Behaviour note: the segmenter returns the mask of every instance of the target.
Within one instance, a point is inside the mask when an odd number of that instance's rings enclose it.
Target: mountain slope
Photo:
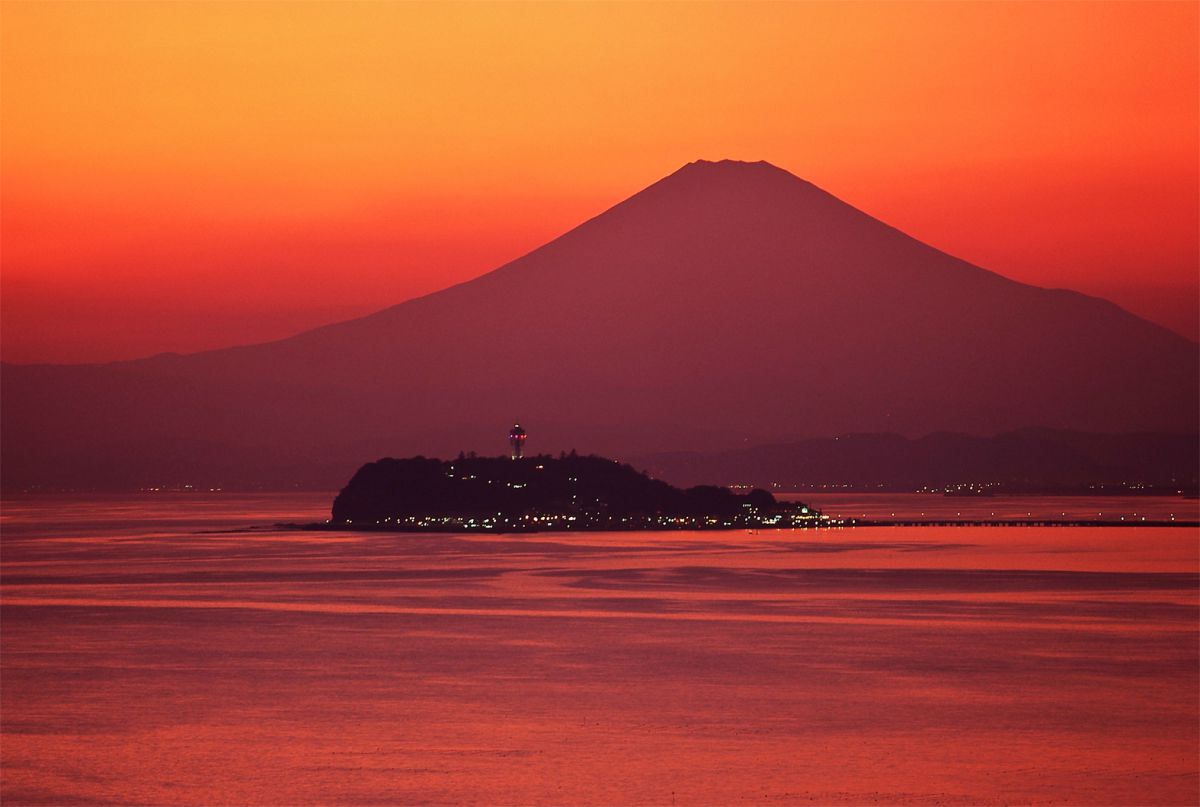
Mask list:
[[[987,433],[1032,426],[1099,431],[1196,431],[1198,345],[1094,297],[1016,283],[925,246],[773,165],[694,162],[548,244],[478,279],[353,320],[263,345],[97,366],[4,366],[4,480],[7,485],[122,474],[154,482],[167,456],[198,479],[265,474],[286,455],[289,467],[316,468],[338,453],[361,448],[357,461],[383,453],[499,451],[512,417],[528,423],[535,451],[574,447],[620,455],[868,431],[917,435],[939,430]]]

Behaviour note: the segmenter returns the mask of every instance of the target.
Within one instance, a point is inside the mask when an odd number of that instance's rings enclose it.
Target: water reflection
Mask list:
[[[1197,537],[1194,529],[884,528],[762,533],[610,533],[473,536],[233,531],[323,516],[328,496],[35,498],[5,503],[2,541],[2,793],[4,804],[120,801],[159,803],[729,803],[741,801],[847,803],[1194,803],[1198,785]]]

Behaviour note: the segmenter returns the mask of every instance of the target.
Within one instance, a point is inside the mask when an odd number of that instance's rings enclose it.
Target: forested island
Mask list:
[[[740,495],[726,488],[707,485],[681,489],[652,478],[630,466],[598,456],[580,456],[573,453],[555,458],[547,455],[518,458],[462,456],[452,461],[421,457],[379,460],[362,466],[334,501],[329,526],[410,531],[483,531],[705,529],[803,527],[819,525],[822,515],[803,504],[777,501],[772,494],[759,488]]]

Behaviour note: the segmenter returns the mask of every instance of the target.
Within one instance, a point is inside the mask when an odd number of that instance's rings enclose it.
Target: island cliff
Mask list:
[[[597,456],[578,456],[573,453],[555,458],[544,455],[519,459],[461,456],[452,462],[428,458],[384,459],[362,466],[333,502],[331,525],[373,529],[522,531],[545,529],[621,530],[626,529],[779,527],[808,526],[819,523],[820,515],[803,504],[779,502],[768,491],[757,489],[741,495],[715,485],[679,489],[618,462]]]

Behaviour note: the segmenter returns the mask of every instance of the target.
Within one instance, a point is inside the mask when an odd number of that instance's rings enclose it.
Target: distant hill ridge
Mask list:
[[[930,248],[769,163],[693,162],[564,235],[481,278],[353,320],[267,344],[101,365],[3,367],[3,483],[7,488],[75,479],[78,484],[109,484],[113,476],[137,477],[168,465],[198,478],[262,467],[264,485],[330,474],[328,449],[401,455],[453,453],[463,448],[487,451],[512,412],[538,428],[530,440],[549,452],[572,448],[620,457],[693,450],[715,451],[858,432],[914,436],[942,431],[984,435],[1031,427],[1099,432],[1195,432],[1200,397],[1198,345],[1095,297],[1017,283]]]
[[[1195,435],[1149,434],[1104,435],[1029,429],[988,437],[939,433],[912,440],[893,434],[854,434],[718,452],[675,452],[636,458],[635,463],[676,484],[715,483],[795,490],[847,487],[865,490],[880,488],[895,491],[950,489],[968,485],[1006,492],[1122,492],[1195,493],[1200,479],[1200,438]]]

